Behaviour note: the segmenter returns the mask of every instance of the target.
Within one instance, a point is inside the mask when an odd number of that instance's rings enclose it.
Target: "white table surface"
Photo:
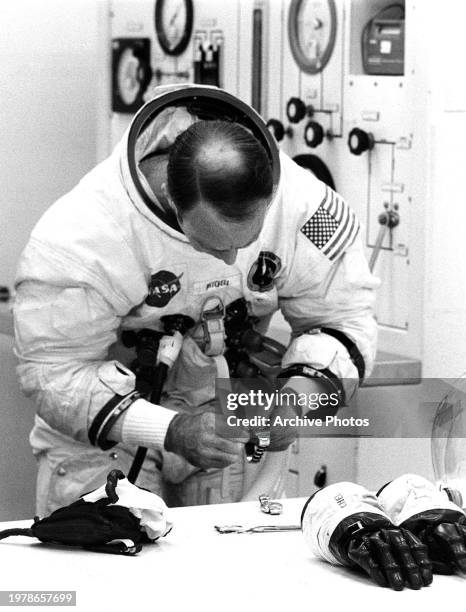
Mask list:
[[[363,576],[313,558],[306,546],[300,531],[292,532],[248,534],[218,534],[213,527],[217,524],[257,524],[298,523],[305,499],[284,500],[284,513],[277,518],[259,512],[259,504],[254,502],[171,509],[175,527],[167,537],[152,545],[146,545],[138,556],[129,557],[53,547],[28,538],[16,537],[0,541],[0,590],[77,590],[77,609],[93,611],[112,610],[203,610],[214,611],[235,610],[247,612],[257,610],[374,610],[389,609],[394,612],[401,610],[438,610],[445,606],[463,608],[466,594],[466,581],[459,577],[434,576],[434,584],[419,591],[405,590],[396,592],[378,587]],[[0,529],[16,526],[30,526],[31,520],[12,523],[0,523]]]

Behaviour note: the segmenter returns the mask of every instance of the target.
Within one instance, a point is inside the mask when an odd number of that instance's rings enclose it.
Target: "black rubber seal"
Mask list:
[[[363,357],[356,344],[342,331],[331,328],[321,328],[321,332],[333,337],[339,341],[347,350],[353,363],[357,369],[361,384],[364,379],[365,373],[365,362]]]

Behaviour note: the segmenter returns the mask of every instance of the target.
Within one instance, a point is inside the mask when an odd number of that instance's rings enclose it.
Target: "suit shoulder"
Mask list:
[[[305,222],[319,207],[326,197],[327,186],[321,181],[310,171],[300,166],[287,155],[281,151],[280,156],[281,169],[280,190],[281,204],[284,209],[286,214],[296,219],[297,224]]]

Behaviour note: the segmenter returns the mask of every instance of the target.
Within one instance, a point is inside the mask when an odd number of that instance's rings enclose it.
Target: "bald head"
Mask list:
[[[201,146],[195,158],[196,164],[207,172],[214,173],[220,173],[226,177],[231,173],[236,173],[244,171],[244,157],[231,141],[224,140],[213,140],[207,142]]]
[[[170,150],[167,170],[168,188],[169,194],[180,214],[191,209],[200,202],[208,203],[223,216],[234,219],[241,219],[253,215],[256,203],[272,198],[273,181],[271,163],[263,146],[250,132],[239,124],[222,121],[199,121],[180,134]]]

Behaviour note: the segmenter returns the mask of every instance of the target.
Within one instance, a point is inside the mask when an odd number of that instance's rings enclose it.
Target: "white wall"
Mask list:
[[[97,148],[96,125],[99,75],[97,26],[98,0],[1,0],[0,5],[0,203],[1,238],[0,243],[0,285],[12,285],[18,257],[33,226],[45,209],[58,197],[70,189],[96,162]]]
[[[108,68],[98,58],[98,50],[101,43],[98,38],[99,11],[105,2],[91,0],[0,0],[0,285],[12,286],[18,257],[33,226],[45,209],[58,197],[66,192],[96,163],[99,140],[99,116],[102,112],[101,93],[103,82],[99,75]],[[15,360],[12,350],[13,339],[0,333],[0,490],[0,520],[30,518],[34,511],[35,464],[27,439],[33,422],[34,404],[20,395],[15,374]]]
[[[466,201],[466,158],[464,145],[466,137],[466,80],[464,76],[465,49],[464,26],[466,19],[466,3],[462,0],[448,0],[449,10],[440,11],[432,10],[429,15],[433,23],[429,30],[444,33],[439,42],[443,53],[436,52],[436,46],[425,40],[431,68],[431,121],[429,127],[434,148],[429,154],[430,162],[431,184],[430,205],[426,211],[426,269],[429,273],[424,293],[425,311],[423,373],[425,377],[440,376],[455,378],[466,373]]]

